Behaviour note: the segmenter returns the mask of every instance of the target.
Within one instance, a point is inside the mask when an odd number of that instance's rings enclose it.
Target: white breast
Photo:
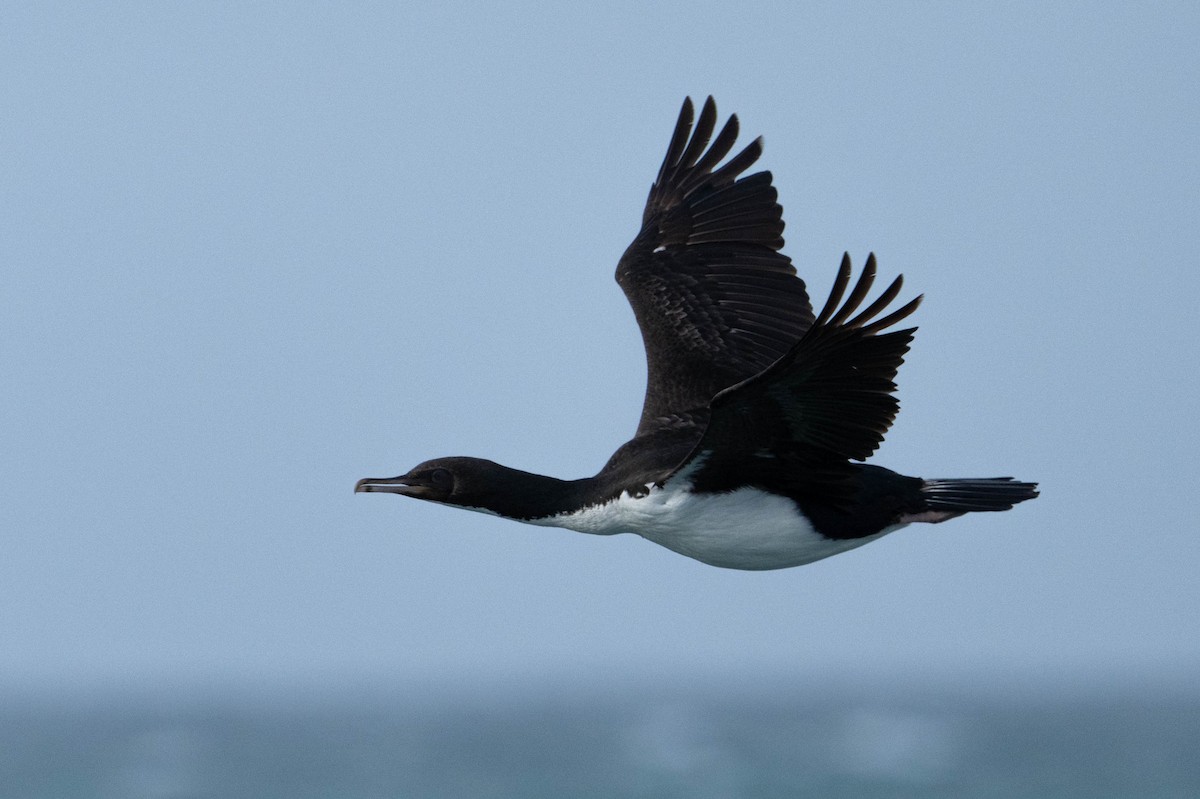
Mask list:
[[[678,475],[661,488],[651,487],[645,496],[635,497],[625,494],[603,505],[531,521],[535,525],[555,526],[592,534],[634,533],[667,548],[711,565],[733,569],[758,570],[785,568],[805,564],[860,546],[905,525],[897,525],[872,536],[847,540],[829,539],[817,533],[792,500],[749,487],[722,494],[691,494],[685,475]]]

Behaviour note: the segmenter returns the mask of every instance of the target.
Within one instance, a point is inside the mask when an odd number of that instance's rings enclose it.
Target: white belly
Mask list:
[[[662,488],[652,488],[646,496],[634,497],[627,494],[601,506],[531,521],[535,524],[561,527],[592,534],[634,533],[674,551],[713,566],[747,570],[766,570],[798,566],[840,553],[877,539],[903,526],[897,525],[867,537],[844,540],[827,538],[817,533],[791,500],[753,488],[745,488],[725,494],[692,494],[680,489],[685,483],[677,477]]]

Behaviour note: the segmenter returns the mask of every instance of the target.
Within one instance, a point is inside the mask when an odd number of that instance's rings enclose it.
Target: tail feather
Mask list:
[[[1010,477],[994,478],[965,478],[925,480],[921,490],[927,511],[957,515],[968,512],[995,511],[1006,511],[1018,503],[1038,497],[1037,483],[1018,482]]]

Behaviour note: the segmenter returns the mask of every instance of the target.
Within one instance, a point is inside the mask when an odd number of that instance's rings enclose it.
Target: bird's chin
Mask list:
[[[433,494],[432,488],[424,485],[407,483],[404,477],[396,478],[365,478],[357,482],[355,486],[355,493],[390,493],[422,499],[431,498]]]

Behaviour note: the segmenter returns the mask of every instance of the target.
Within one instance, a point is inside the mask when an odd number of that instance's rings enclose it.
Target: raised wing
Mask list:
[[[753,480],[760,470],[773,481],[786,480],[788,485],[773,484],[767,487],[788,492],[820,494],[823,502],[836,501],[851,460],[864,460],[877,449],[898,412],[894,378],[917,328],[882,332],[911,314],[921,302],[920,295],[895,311],[880,316],[901,291],[901,276],[860,312],[876,277],[876,261],[872,254],[849,296],[841,302],[852,276],[849,256],[844,256],[837,280],[822,313],[790,351],[767,370],[721,392],[713,399],[707,427],[694,449],[681,465],[694,464],[696,485],[705,490],[726,490]],[[788,461],[788,469],[779,469],[780,461]]]
[[[667,418],[706,406],[717,393],[758,373],[787,353],[813,322],[813,310],[803,283],[788,258],[780,253],[784,223],[769,171],[740,177],[762,154],[762,140],[757,139],[721,166],[717,165],[730,153],[738,134],[738,119],[732,115],[710,145],[717,118],[715,102],[709,96],[693,129],[693,105],[686,98],[665,158],[648,196],[641,230],[619,262],[616,277],[631,304],[643,336],[648,366],[647,390],[637,435],[662,425]]]

